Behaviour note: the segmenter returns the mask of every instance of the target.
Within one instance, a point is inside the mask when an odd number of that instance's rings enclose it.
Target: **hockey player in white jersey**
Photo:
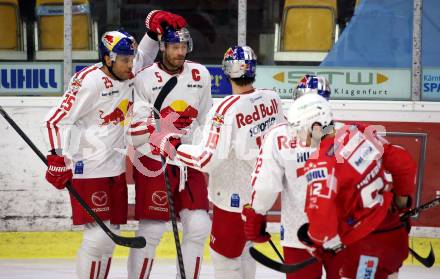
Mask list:
[[[191,143],[195,129],[204,123],[207,113],[212,106],[211,87],[211,76],[205,66],[186,60],[186,56],[193,48],[192,40],[189,31],[185,28],[180,29],[166,28],[160,40],[160,49],[162,53],[161,61],[145,68],[138,72],[135,81],[136,92],[133,113],[133,119],[128,132],[128,139],[135,148],[137,153],[143,154],[139,159],[139,164],[134,163],[133,177],[135,181],[136,195],[135,218],[139,220],[139,228],[136,235],[145,237],[147,244],[144,249],[130,249],[128,272],[129,278],[148,278],[152,268],[156,248],[164,232],[167,228],[166,222],[170,220],[169,204],[166,192],[165,180],[160,155],[168,157],[175,153],[174,147],[182,143]],[[179,215],[183,228],[182,251],[185,274],[187,278],[198,278],[202,262],[204,244],[208,236],[211,222],[208,214],[209,206],[207,195],[207,178],[205,174],[193,168],[183,168],[167,164],[166,170],[172,190],[175,212]],[[161,118],[161,133],[156,132],[153,118],[152,107],[158,97],[159,91],[169,79],[177,76],[177,84],[174,88],[165,98],[161,108],[157,108]],[[166,138],[169,149],[161,149],[159,142]],[[162,137],[168,130],[174,133],[174,137]],[[180,269],[176,274],[180,278]],[[170,147],[174,152],[169,152]]]
[[[286,263],[296,263],[307,259],[311,256],[297,237],[297,232],[300,226],[308,221],[304,211],[307,184],[303,168],[309,156],[315,150],[297,141],[289,129],[287,122],[273,127],[265,137],[252,176],[253,198],[251,206],[247,205],[242,212],[246,217],[245,231],[247,237],[255,242],[266,242],[271,236],[264,234],[266,223],[265,216],[275,202],[281,192],[281,218],[280,237]],[[331,91],[328,80],[323,76],[306,75],[299,81],[294,93],[294,100],[305,94],[318,94],[329,99]],[[312,279],[321,278],[322,270],[322,263],[315,263],[304,268],[297,272],[285,275],[289,279],[308,278]]]
[[[198,144],[193,145],[183,144],[178,147],[176,156],[179,161],[187,165],[209,173],[210,181],[208,189],[210,199],[213,204],[213,219],[210,238],[211,256],[215,270],[215,278],[222,279],[255,278],[256,265],[249,253],[249,247],[252,243],[246,241],[243,228],[244,223],[241,218],[242,205],[251,201],[251,186],[250,176],[258,154],[258,148],[265,133],[273,126],[284,121],[280,99],[275,91],[262,89],[255,89],[252,85],[255,79],[256,67],[256,57],[252,49],[247,46],[236,46],[228,49],[224,56],[223,63],[223,70],[232,85],[233,95],[225,98],[210,110],[202,135],[202,141]]]
[[[46,179],[58,189],[63,189],[67,181],[71,180],[72,186],[99,217],[115,232],[119,232],[119,225],[127,222],[127,190],[125,178],[125,154],[120,151],[125,149],[124,128],[127,112],[132,104],[133,84],[133,70],[153,62],[158,50],[157,43],[146,34],[137,47],[133,37],[124,31],[111,31],[103,34],[100,44],[99,51],[101,62],[85,68],[73,76],[60,104],[53,108],[45,118],[51,152],[47,157],[48,163]],[[114,243],[86,212],[75,198],[71,197],[73,225],[85,225],[82,243],[77,255],[77,274],[79,278],[106,278],[109,272]],[[165,23],[171,25],[186,25],[185,20],[179,16],[163,11],[155,11],[149,14],[147,24],[150,33],[155,33],[160,24]]]

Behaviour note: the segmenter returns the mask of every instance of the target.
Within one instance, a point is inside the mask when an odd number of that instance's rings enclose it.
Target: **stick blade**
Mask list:
[[[250,247],[249,250],[250,253],[253,258],[259,263],[269,268],[274,270],[281,271],[281,266],[282,264],[267,257],[259,251],[253,247]]]
[[[275,261],[270,258],[269,258],[257,250],[253,247],[250,247],[249,250],[251,255],[256,261],[265,266],[271,269],[284,273],[292,273],[301,269],[308,265],[309,265],[317,261],[316,257],[311,257],[308,259],[298,263],[294,264],[285,264]]]
[[[413,249],[409,248],[409,250],[412,256],[423,265],[428,268],[432,267],[434,265],[435,261],[435,255],[432,246],[431,242],[430,244],[430,251],[428,256],[427,257],[423,257],[416,253]]]
[[[125,237],[117,235],[114,235],[113,240],[117,245],[133,248],[144,248],[146,245],[146,241],[144,237]]]

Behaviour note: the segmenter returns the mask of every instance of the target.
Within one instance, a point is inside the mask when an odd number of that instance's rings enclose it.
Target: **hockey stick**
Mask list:
[[[167,195],[168,201],[169,201],[170,215],[175,243],[178,260],[178,262],[181,278],[184,279],[186,278],[185,273],[183,259],[180,242],[177,225],[175,208],[174,205],[173,195],[171,190],[171,186],[169,180],[168,174],[166,170],[166,159],[162,154],[160,155],[161,159],[162,167],[164,170],[164,176]],[[153,111],[156,124],[156,132],[160,132],[160,110],[164,101],[167,96],[173,89],[177,83],[177,77],[173,76],[164,84],[159,93],[154,103],[154,109]]]
[[[253,247],[250,247],[250,253],[253,258],[258,262],[263,265],[274,270],[285,273],[291,273],[301,269],[317,261],[316,257],[311,257],[301,262],[296,263],[292,264],[284,264],[273,260],[260,252]],[[420,212],[440,205],[440,198],[436,198],[422,205],[407,212],[400,217],[402,221],[408,218],[416,215]],[[413,250],[409,247],[409,251],[412,255],[415,258],[426,267],[431,267],[435,262],[435,255],[433,251],[432,244],[431,249],[429,255],[425,258],[419,255]]]
[[[285,264],[275,261],[263,254],[252,246],[249,250],[251,255],[257,262],[271,269],[284,273],[291,273],[301,269],[311,264],[316,262],[318,260],[314,257],[311,257],[301,262],[293,264]]]
[[[277,255],[283,264],[284,263],[285,263],[283,256],[281,254],[271,239],[269,239],[269,243]]]
[[[146,242],[145,238],[141,237],[125,237],[117,235],[110,230],[104,223],[86,203],[72,186],[70,181],[65,185],[68,190],[95,221],[102,229],[112,240],[116,244],[121,246],[125,246],[133,248],[142,248],[146,246]],[[47,166],[47,159],[15,122],[0,105],[0,113],[4,118],[13,128],[28,145]]]
[[[422,211],[428,210],[428,209],[439,206],[440,204],[440,197],[439,197],[423,204],[416,208],[412,209],[409,211],[403,214],[400,218],[402,220],[412,217],[418,214]]]

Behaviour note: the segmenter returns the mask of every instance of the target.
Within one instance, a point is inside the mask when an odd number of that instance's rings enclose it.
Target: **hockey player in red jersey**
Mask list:
[[[193,50],[193,41],[187,28],[166,27],[159,41],[162,54],[162,60],[138,71],[135,81],[135,93],[133,113],[133,119],[128,132],[129,139],[135,148],[136,154],[140,154],[139,163],[135,163],[134,176],[136,192],[135,218],[139,220],[139,228],[136,234],[145,237],[147,244],[144,249],[130,249],[128,272],[130,278],[148,278],[152,268],[156,248],[164,232],[167,228],[166,223],[170,218],[169,204],[166,192],[165,178],[160,155],[172,158],[177,145],[191,142],[198,127],[204,124],[207,113],[212,106],[211,87],[211,77],[206,67],[185,59],[186,55]],[[186,278],[198,278],[202,264],[204,244],[208,236],[211,222],[208,214],[209,204],[207,196],[207,176],[194,168],[179,167],[168,163],[166,169],[172,191],[175,210],[179,217],[183,227],[182,254]],[[164,99],[162,107],[157,109],[161,117],[160,121],[161,131],[157,133],[153,112],[153,105],[158,97],[160,90],[171,77],[177,77],[177,84]],[[167,148],[161,148],[161,142],[168,144]],[[168,137],[165,133],[174,133]],[[176,275],[180,278],[180,269]]]
[[[127,222],[127,190],[125,178],[125,154],[124,129],[127,113],[132,103],[133,71],[153,62],[158,50],[157,42],[150,37],[162,23],[186,25],[184,19],[176,15],[162,11],[155,11],[149,15],[148,25],[150,35],[145,35],[138,47],[133,37],[122,30],[107,32],[102,36],[99,49],[101,63],[87,67],[73,76],[60,104],[53,108],[46,117],[46,124],[51,153],[47,158],[48,164],[46,179],[58,189],[63,189],[67,181],[71,180],[72,186],[103,221],[115,232],[119,232],[119,225]],[[77,255],[77,274],[79,278],[106,278],[109,273],[114,244],[106,234],[93,220],[80,205],[78,201],[71,197],[73,225],[85,225],[83,240]]]
[[[304,208],[307,184],[304,174],[304,166],[309,156],[315,149],[301,144],[290,132],[287,122],[275,126],[265,135],[252,176],[252,201],[251,205],[243,209],[243,213],[246,217],[245,229],[246,237],[255,242],[267,241],[268,237],[262,230],[266,225],[266,214],[273,206],[279,194],[281,195],[281,212],[280,237],[283,248],[284,260],[286,264],[301,262],[310,257],[306,247],[297,239],[297,232],[300,226],[305,223],[307,219]],[[305,94],[317,94],[329,99],[331,92],[329,81],[324,76],[306,75],[300,79],[294,92],[293,98],[296,99]],[[307,278],[314,279],[321,278],[322,272],[322,264],[318,262],[296,272],[285,275],[287,279],[298,279]],[[327,278],[332,278],[327,269]]]
[[[215,278],[220,279],[242,278],[247,279],[255,278],[256,265],[249,253],[249,246],[253,244],[245,238],[241,213],[244,204],[249,203],[251,195],[250,175],[258,153],[258,148],[264,135],[271,127],[285,121],[281,108],[281,101],[276,92],[265,89],[257,89],[253,87],[256,73],[256,57],[252,49],[247,46],[233,46],[226,51],[223,61],[223,70],[232,85],[233,95],[224,98],[210,110],[202,135],[201,142],[193,145],[183,144],[177,149],[177,159],[187,165],[209,173],[210,181],[208,188],[210,199],[213,204],[213,217],[210,242],[210,252],[215,271]]]
[[[399,200],[400,209],[410,206],[409,198],[414,190],[416,166],[409,154],[402,148],[390,144],[377,135],[373,125],[369,127],[361,124],[347,124],[335,130],[333,116],[328,102],[318,95],[304,95],[294,102],[289,111],[288,118],[290,129],[309,146],[317,146],[317,151],[308,159],[304,170],[308,185],[305,210],[310,223],[303,225],[298,232],[298,236],[303,242],[311,247],[314,255],[325,263],[343,259],[339,272],[340,278],[387,278],[396,274],[408,254],[408,234],[399,218],[399,210],[395,209],[395,200]],[[385,178],[385,170],[392,175],[393,182],[392,187]]]

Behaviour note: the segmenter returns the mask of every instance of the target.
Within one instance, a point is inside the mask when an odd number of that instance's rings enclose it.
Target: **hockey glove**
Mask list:
[[[177,151],[177,148],[180,146],[181,142],[180,138],[171,136],[165,136],[159,139],[155,139],[156,135],[160,135],[160,133],[154,134],[154,132],[150,138],[150,141],[151,151],[153,155],[161,155],[172,160],[174,159]],[[158,143],[160,144],[155,144]]]
[[[308,251],[316,258],[321,261],[326,261],[330,259],[338,252],[343,249],[344,245],[340,242],[339,237],[333,239],[325,243],[321,246],[313,242],[308,234],[309,223],[304,223],[299,229],[297,233],[298,239],[306,246]]]
[[[171,26],[175,29],[180,29],[188,25],[187,24],[186,20],[182,17],[178,15],[168,12],[160,10],[153,10],[147,14],[145,21],[146,28],[150,31],[157,34],[163,34],[163,26]]]
[[[64,157],[56,155],[47,155],[48,168],[46,174],[46,180],[58,189],[63,189],[68,181],[72,178],[73,174],[71,169],[67,168]]]
[[[266,216],[256,213],[254,209],[252,208],[250,204],[246,204],[243,208],[242,213],[242,218],[244,221],[244,231],[246,239],[258,243],[262,243],[268,241],[271,237],[269,233],[266,232]]]

